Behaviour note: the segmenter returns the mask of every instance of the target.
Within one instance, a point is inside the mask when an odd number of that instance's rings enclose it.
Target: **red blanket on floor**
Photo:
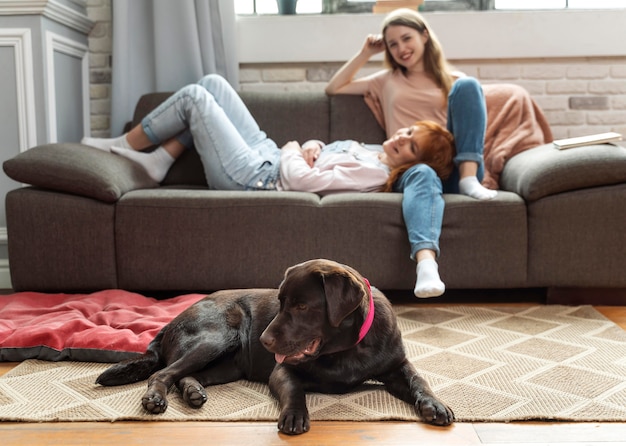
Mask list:
[[[49,294],[26,292],[0,296],[0,361],[20,361],[33,358],[52,361],[67,360],[99,362],[116,362],[143,352],[160,329],[185,309],[206,295],[191,294],[160,300],[121,290],[107,290],[90,294]]]

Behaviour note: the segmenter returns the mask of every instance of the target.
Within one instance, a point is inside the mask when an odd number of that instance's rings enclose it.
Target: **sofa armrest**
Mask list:
[[[3,163],[3,168],[6,174],[15,181],[39,187],[92,198],[109,203],[115,202],[125,193],[132,190],[157,187],[158,183],[152,180],[143,168],[129,159],[85,145],[72,143],[56,143],[37,146],[26,151]]]
[[[535,201],[543,197],[568,191],[586,188],[617,184],[626,182],[626,148],[611,144],[598,144],[562,150],[557,149],[550,143],[522,152],[508,160],[501,175],[500,182],[501,189],[517,193],[527,201]]]

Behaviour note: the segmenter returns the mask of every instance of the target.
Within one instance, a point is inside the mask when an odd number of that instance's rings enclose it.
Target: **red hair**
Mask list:
[[[453,136],[449,131],[437,123],[430,121],[419,121],[414,124],[419,127],[416,137],[420,151],[420,155],[418,159],[392,169],[386,183],[382,188],[383,193],[392,191],[394,183],[399,179],[401,175],[411,167],[417,164],[425,164],[433,168],[439,177],[443,180],[449,177],[453,169],[453,159],[456,153]]]

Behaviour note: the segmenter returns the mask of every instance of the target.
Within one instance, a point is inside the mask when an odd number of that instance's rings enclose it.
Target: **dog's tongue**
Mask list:
[[[308,355],[314,354],[318,348],[320,344],[321,340],[318,338],[311,341],[309,345],[305,348],[305,350],[295,354],[289,356],[280,354],[275,352],[275,360],[278,364],[282,364],[287,358],[292,358],[292,360],[300,360],[304,358]]]

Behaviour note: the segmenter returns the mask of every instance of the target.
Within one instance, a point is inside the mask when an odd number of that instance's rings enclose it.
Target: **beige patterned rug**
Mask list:
[[[395,305],[409,357],[440,397],[452,407],[459,421],[490,421],[549,420],[576,421],[626,421],[626,333],[591,307],[542,306],[498,307],[451,306],[443,308]],[[187,408],[174,389],[170,394],[170,406],[165,414],[149,415],[143,411],[140,402],[146,383],[107,388],[93,384],[96,378],[109,364],[28,360],[0,378],[0,420],[13,421],[209,420],[218,421],[272,421],[278,418],[278,408],[265,385],[244,381],[208,388],[209,402],[199,410]],[[308,406],[313,420],[415,420],[413,407],[397,400],[373,383],[347,395],[308,394]]]

